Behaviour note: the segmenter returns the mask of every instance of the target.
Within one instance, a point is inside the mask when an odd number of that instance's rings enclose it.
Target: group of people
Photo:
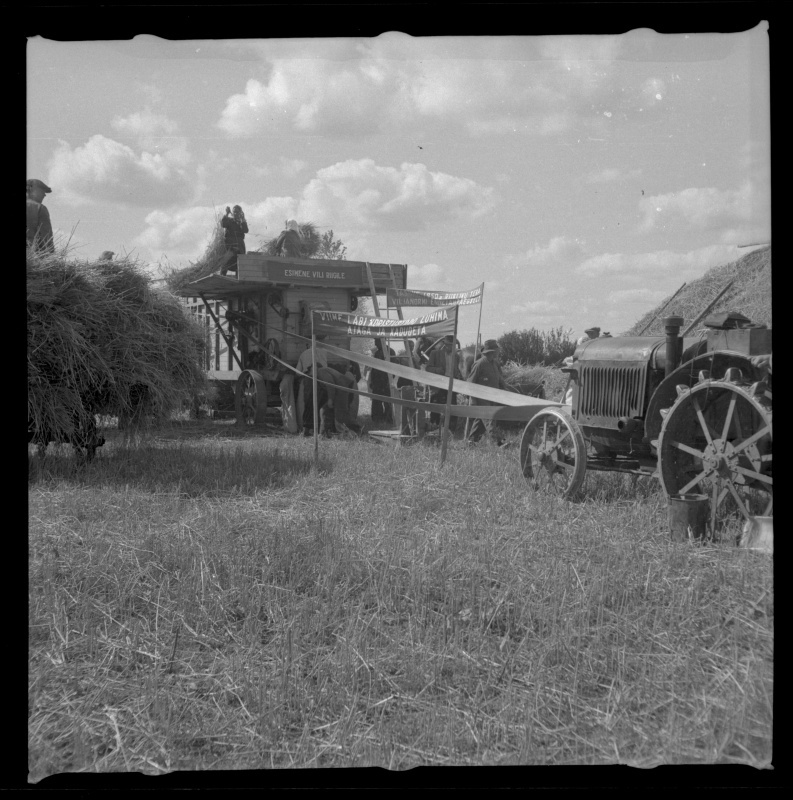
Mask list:
[[[428,339],[420,339],[416,345],[410,340],[406,343],[406,353],[398,357],[392,347],[387,348],[388,360],[444,377],[449,375],[450,360],[454,359],[454,378],[463,381],[463,371],[468,382],[509,391],[516,391],[505,382],[498,362],[499,346],[495,340],[487,340],[482,348],[476,351],[477,359],[469,355],[467,366],[454,336],[447,336],[434,343]],[[349,362],[342,368],[328,365],[327,352],[319,347],[316,351],[316,363],[320,425],[319,434],[328,437],[339,434],[339,424],[356,433],[361,430],[357,422],[359,399],[355,391],[363,377],[356,362]],[[285,415],[284,420],[291,432],[301,432],[303,436],[314,436],[312,352],[309,345],[300,356],[296,368],[297,374],[284,377],[281,387],[282,408],[295,408],[294,418],[297,424],[289,424]],[[474,419],[470,427],[466,426],[465,440],[470,443],[479,442],[484,435],[498,444],[502,442],[491,419]],[[389,373],[369,367],[365,375],[370,392],[388,398],[391,394]],[[391,426],[394,422],[392,401],[373,399],[371,415],[373,423]],[[448,390],[430,386],[429,402],[440,405],[447,404]],[[372,353],[377,360],[386,360],[386,346],[384,340],[379,340]],[[441,412],[430,412],[430,426],[440,427],[444,416]],[[415,383],[408,378],[398,377],[396,383],[397,388]],[[493,405],[488,401],[471,397],[472,405]],[[457,418],[451,417],[449,427],[453,433],[457,428]],[[455,406],[459,400],[453,392],[450,403]]]
[[[228,271],[237,272],[237,257],[246,253],[245,240],[245,235],[250,232],[242,207],[234,204],[233,208],[227,206],[220,224],[224,232],[224,242],[226,250],[226,256],[220,271],[220,275],[226,275]],[[297,258],[301,256],[301,249],[305,244],[305,240],[300,231],[298,223],[293,219],[287,219],[284,229],[276,240],[275,249],[276,255]]]
[[[326,351],[318,348],[316,352],[317,402],[320,419],[319,434],[329,437],[339,433],[337,423],[356,433],[361,432],[357,422],[359,399],[357,394],[344,390],[357,389],[361,376],[359,366],[353,362],[348,362],[342,370],[329,366]],[[296,418],[301,421],[298,426],[303,436],[314,436],[313,356],[309,345],[299,357],[296,367],[299,376],[288,376],[283,379],[292,385],[286,388],[282,383],[282,408],[284,403],[284,391],[290,392],[297,407]]]
[[[420,338],[415,346],[412,341],[407,341],[405,355],[397,358],[393,350],[389,348],[389,359],[446,378],[452,369],[454,379],[508,391],[516,391],[505,382],[498,362],[499,347],[496,340],[486,340],[483,347],[474,354],[463,356],[457,340],[450,335],[435,343],[425,337]],[[470,427],[466,426],[466,441],[473,443],[479,441],[485,435],[496,443],[501,444],[492,420],[485,420],[476,418]],[[374,394],[389,396],[390,392],[390,381],[388,373],[372,368],[369,374],[369,389]],[[372,400],[372,422],[393,425],[393,407],[391,403],[381,400]],[[447,389],[430,386],[429,403],[445,405],[449,399]],[[444,415],[438,411],[432,411],[429,420],[431,426],[440,427]],[[381,341],[374,349],[373,354],[376,359],[385,360],[384,345]],[[408,379],[399,377],[396,384],[397,389],[414,383]],[[458,417],[450,417],[449,430],[454,433],[457,429]],[[471,397],[471,405],[493,405],[489,401],[481,400]],[[456,405],[458,400],[457,395],[453,392],[449,404]]]

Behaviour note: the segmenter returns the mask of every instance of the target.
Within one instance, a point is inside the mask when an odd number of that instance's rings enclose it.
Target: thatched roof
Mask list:
[[[149,278],[132,260],[84,262],[70,260],[65,254],[43,256],[27,249],[28,418],[38,426],[61,432],[71,430],[75,414],[94,413],[113,415],[135,412],[135,398],[146,397],[146,412],[162,417],[179,405],[183,398],[204,389],[206,380],[202,365],[206,334],[189,315],[182,303],[168,291],[153,289]]]
[[[625,335],[637,335],[652,319],[656,319],[643,335],[664,335],[662,318],[673,315],[684,316],[686,328],[732,280],[732,286],[706,316],[725,311],[738,311],[756,323],[762,323],[771,327],[772,319],[771,292],[771,246],[751,252],[734,262],[709,269],[702,278],[688,283],[670,305],[664,309],[669,297],[641,318]]]

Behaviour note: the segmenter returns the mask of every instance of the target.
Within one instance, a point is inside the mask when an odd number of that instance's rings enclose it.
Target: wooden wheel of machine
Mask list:
[[[755,516],[771,516],[773,507],[772,454],[772,412],[769,394],[744,382],[739,369],[729,369],[723,380],[703,380],[691,387],[678,386],[679,397],[666,413],[658,442],[660,479],[667,496],[694,493],[704,494],[710,498],[710,533],[723,532]]]
[[[267,410],[267,401],[268,395],[265,381],[258,372],[251,370],[244,370],[238,379],[236,384],[235,407],[237,424],[251,425],[265,422]]]
[[[538,412],[527,425],[521,437],[520,450],[521,467],[524,475],[533,484],[534,488],[549,491],[565,498],[572,497],[580,488],[586,473],[586,446],[579,425],[566,410],[554,408],[546,408]]]

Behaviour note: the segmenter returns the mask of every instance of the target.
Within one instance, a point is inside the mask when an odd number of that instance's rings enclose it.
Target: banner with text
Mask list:
[[[392,288],[386,290],[387,308],[416,307],[436,307],[452,305],[476,305],[482,302],[484,283],[471,291],[463,292],[423,291]]]
[[[388,338],[408,338],[422,336],[440,337],[454,334],[458,311],[457,306],[449,306],[423,316],[409,319],[395,319],[366,316],[360,314],[319,310],[312,310],[313,326],[314,333],[335,336],[355,336],[371,338],[383,337]]]

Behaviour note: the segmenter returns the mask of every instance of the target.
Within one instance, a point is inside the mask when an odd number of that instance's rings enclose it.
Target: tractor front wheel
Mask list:
[[[569,498],[576,494],[584,480],[586,469],[586,445],[578,424],[566,410],[554,408],[546,408],[538,412],[527,425],[521,437],[520,456],[523,474],[535,488],[552,492],[564,498]]]

